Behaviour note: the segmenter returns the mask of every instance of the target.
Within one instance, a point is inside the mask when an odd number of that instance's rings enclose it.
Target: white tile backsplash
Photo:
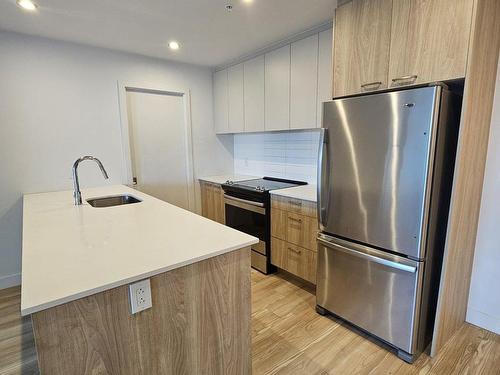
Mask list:
[[[305,181],[309,183],[316,183],[319,140],[319,130],[310,130],[306,131],[296,131],[261,133],[234,134],[234,170],[235,174],[278,177]]]

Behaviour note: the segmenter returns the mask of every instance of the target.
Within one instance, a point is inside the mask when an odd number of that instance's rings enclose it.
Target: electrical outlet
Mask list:
[[[129,298],[131,311],[131,315],[152,307],[151,288],[150,283],[150,279],[146,279],[136,283],[129,285]]]

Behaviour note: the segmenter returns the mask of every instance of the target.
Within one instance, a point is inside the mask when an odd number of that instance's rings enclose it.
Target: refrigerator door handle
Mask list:
[[[388,267],[398,269],[405,272],[414,273],[417,271],[417,267],[393,261],[372,255],[363,252],[348,248],[336,243],[332,243],[321,238],[316,239],[328,248],[334,246],[336,250],[342,251],[343,252],[371,262],[377,263]]]
[[[325,207],[325,200],[324,196],[328,196],[329,185],[328,180],[325,185],[325,178],[329,179],[328,175],[329,171],[329,162],[328,157],[329,156],[325,155],[327,151],[327,146],[326,148],[328,138],[327,135],[327,129],[322,128],[320,132],[320,140],[318,160],[317,189],[317,212],[318,220],[320,227],[325,225],[327,209],[328,203]]]

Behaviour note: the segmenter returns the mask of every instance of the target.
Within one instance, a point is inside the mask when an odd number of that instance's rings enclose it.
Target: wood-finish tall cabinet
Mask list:
[[[461,79],[463,84],[463,99],[453,186],[439,291],[431,354],[435,355],[457,331],[465,321],[481,198],[490,123],[500,45],[500,0],[353,0],[337,7],[335,19],[333,97],[362,93],[371,87],[361,87],[370,80],[377,81],[370,89],[375,91],[382,89]]]

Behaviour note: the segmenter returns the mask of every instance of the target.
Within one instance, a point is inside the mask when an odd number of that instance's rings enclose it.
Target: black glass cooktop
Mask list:
[[[267,192],[273,190],[287,188],[302,185],[306,185],[306,182],[290,180],[274,178],[270,177],[263,177],[265,178],[247,180],[235,182],[230,181],[226,182],[225,186],[230,186],[234,189],[235,188],[260,192]]]

